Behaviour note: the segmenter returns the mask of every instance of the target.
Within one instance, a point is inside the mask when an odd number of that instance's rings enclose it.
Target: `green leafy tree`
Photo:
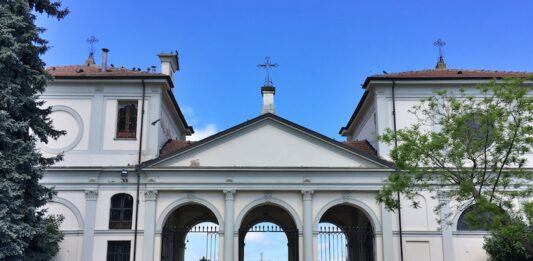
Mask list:
[[[493,230],[490,237],[485,238],[485,241],[483,247],[491,257],[493,261],[505,261],[514,260],[533,261],[533,202],[523,204],[523,211],[522,215],[513,215],[510,220],[506,225]]]
[[[411,126],[397,131],[387,130],[379,139],[391,145],[397,140],[397,147],[392,149],[390,155],[398,170],[395,174],[389,176],[388,182],[378,194],[378,201],[383,203],[391,210],[397,210],[400,206],[397,196],[400,192],[414,207],[418,207],[418,194],[423,191],[444,191],[449,199],[460,204],[473,204],[472,211],[467,215],[467,219],[474,227],[493,228],[497,229],[510,222],[510,217],[505,213],[513,210],[513,198],[531,196],[533,172],[526,167],[526,154],[532,151],[533,145],[533,88],[531,84],[524,84],[525,79],[513,78],[499,81],[493,80],[478,86],[476,95],[463,89],[455,93],[441,91],[435,96],[423,100],[410,111],[419,120]],[[443,205],[439,204],[434,210],[439,213]]]
[[[43,106],[43,102],[38,100],[38,96],[43,92],[50,77],[45,70],[45,64],[39,57],[48,49],[47,42],[39,36],[45,30],[35,25],[36,16],[38,13],[61,19],[69,12],[61,7],[61,3],[47,0],[0,0],[0,260],[50,260],[59,250],[58,244],[62,239],[62,235],[58,229],[62,217],[46,216],[46,210],[42,208],[53,195],[53,190],[38,184],[45,168],[60,159],[60,157],[46,158],[36,148],[36,141],[47,142],[49,138],[57,139],[64,132],[54,130],[49,115],[51,110]]]

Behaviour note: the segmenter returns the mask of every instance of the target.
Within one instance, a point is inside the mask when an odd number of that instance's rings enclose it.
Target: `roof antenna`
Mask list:
[[[438,47],[439,52],[439,56],[438,61],[436,65],[435,69],[446,69],[446,64],[444,60],[443,55],[442,48],[447,44],[443,40],[439,38],[435,43],[434,41],[434,46]]]

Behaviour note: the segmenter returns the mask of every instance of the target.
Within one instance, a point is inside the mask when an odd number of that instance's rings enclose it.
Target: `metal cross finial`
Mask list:
[[[434,46],[438,47],[439,51],[439,55],[440,57],[444,56],[442,54],[442,47],[446,45],[446,41],[445,43],[443,40],[439,38],[435,43],[434,41]]]
[[[267,75],[265,79],[265,86],[273,86],[273,84],[269,74],[270,70],[279,66],[278,65],[277,63],[271,63],[270,58],[269,56],[265,57],[265,63],[256,65],[258,66],[258,67],[266,70]]]
[[[90,45],[90,53],[93,54],[94,54],[94,44],[99,42],[99,40],[93,35],[91,35],[87,40],[86,38],[86,43],[87,41]]]

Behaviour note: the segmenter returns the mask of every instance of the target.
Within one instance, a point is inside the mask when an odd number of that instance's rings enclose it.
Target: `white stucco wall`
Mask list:
[[[45,102],[45,106],[53,106],[53,111],[50,117],[55,128],[61,130],[66,130],[68,134],[46,144],[39,145],[45,156],[49,156],[64,152],[64,160],[56,164],[56,166],[118,166],[135,165],[137,162],[141,122],[142,85],[139,80],[135,81],[97,81],[93,82],[82,80],[59,80],[49,83],[46,91],[41,97]],[[143,131],[142,162],[158,156],[161,146],[169,137],[175,139],[184,139],[184,135],[180,132],[181,124],[166,91],[166,86],[161,83],[147,81],[146,86],[144,124]],[[116,139],[117,115],[117,108],[118,100],[138,100],[137,130],[135,139]],[[158,119],[160,123],[150,124]]]
[[[367,167],[376,166],[344,149],[333,146],[324,146],[323,142],[291,128],[267,119],[241,130],[235,135],[231,134],[194,149],[190,153],[167,160],[164,164],[168,166],[189,166],[193,165],[206,166],[221,166],[258,167],[271,166],[298,167],[302,166],[315,167]]]

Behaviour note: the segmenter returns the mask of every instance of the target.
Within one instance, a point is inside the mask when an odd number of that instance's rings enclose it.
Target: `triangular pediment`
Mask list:
[[[319,167],[342,168],[390,168],[390,164],[374,156],[356,150],[338,142],[272,114],[266,114],[195,143],[180,150],[170,155],[147,162],[144,166],[155,167]]]

